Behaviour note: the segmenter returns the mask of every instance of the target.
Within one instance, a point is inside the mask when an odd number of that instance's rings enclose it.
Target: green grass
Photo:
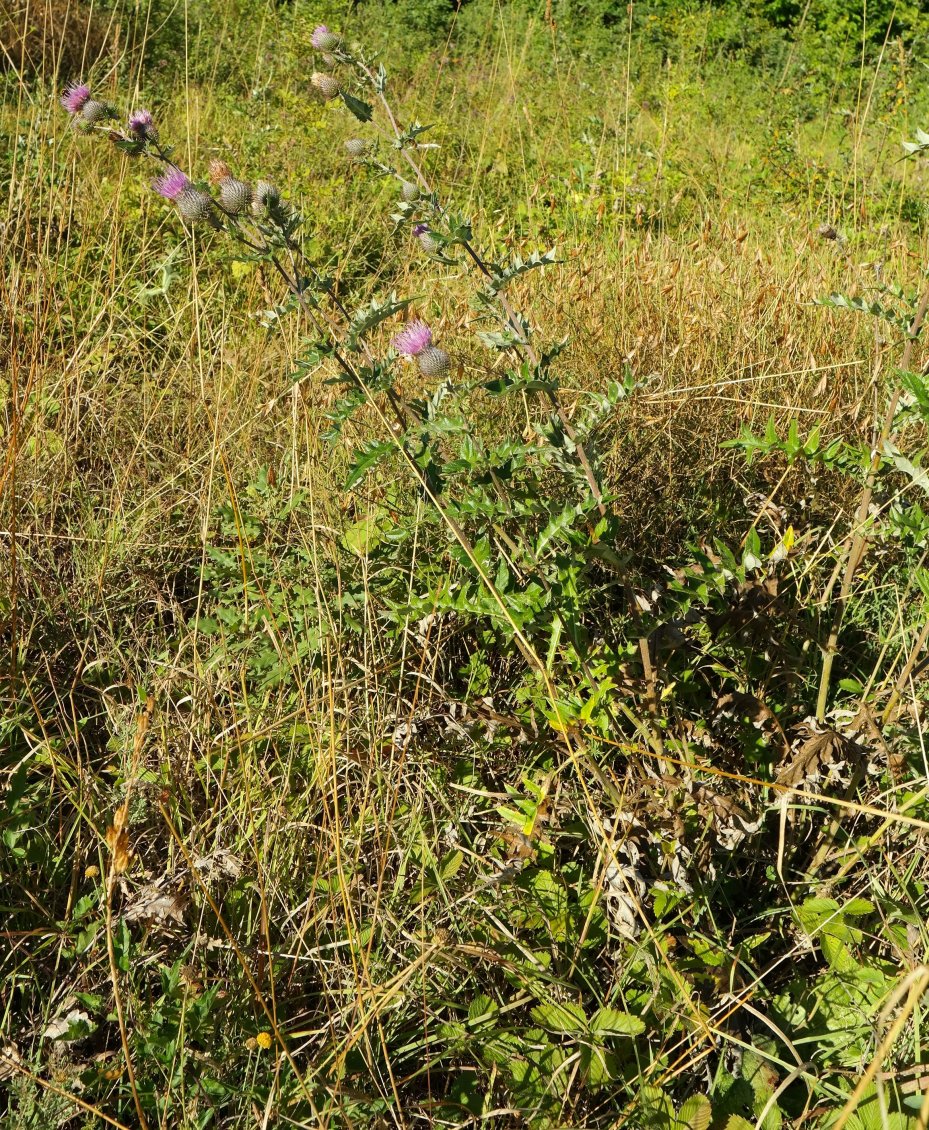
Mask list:
[[[215,156],[249,179],[271,178],[304,215],[304,247],[352,310],[396,290],[453,354],[456,393],[439,409],[441,458],[539,441],[486,474],[458,468],[437,505],[388,439],[377,394],[327,439],[341,394],[331,356],[298,366],[318,337],[264,264],[238,260],[220,236],[190,233],[149,186],[153,167],[70,129],[54,95],[78,73],[47,47],[29,71],[5,70],[0,120],[4,455],[0,477],[0,875],[0,1112],[9,1127],[499,1126],[915,1128],[923,1101],[926,882],[925,641],[925,385],[911,378],[876,483],[865,558],[850,580],[825,719],[812,720],[866,467],[904,354],[900,326],[820,304],[830,292],[874,297],[878,281],[903,288],[879,299],[911,318],[927,260],[926,159],[901,163],[901,143],[929,124],[929,91],[915,8],[888,39],[820,3],[796,38],[760,10],[693,5],[507,6],[474,0],[453,17],[431,3],[320,10],[303,5],[112,6],[99,16],[109,51],[89,75],[114,103],[150,106],[181,164],[200,177]],[[586,489],[577,458],[555,457],[548,404],[532,389],[494,398],[485,384],[514,371],[512,358],[479,343],[474,272],[423,257],[394,212],[397,182],[350,164],[342,142],[372,131],[311,95],[309,34],[321,19],[382,54],[400,121],[430,123],[427,172],[490,259],[556,247],[557,262],[510,285],[542,348],[568,340],[555,365],[565,417],[581,429],[591,396],[629,377],[630,395],[605,412],[589,442],[609,502],[539,531]],[[403,403],[437,391],[410,364],[394,384]],[[347,490],[358,449],[385,440],[385,458]],[[502,598],[502,613],[448,521],[453,513]],[[396,316],[369,337],[381,352],[403,319]]]

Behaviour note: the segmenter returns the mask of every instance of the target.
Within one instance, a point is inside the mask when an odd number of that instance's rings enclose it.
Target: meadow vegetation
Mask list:
[[[11,1129],[419,1126],[626,1127],[645,1130],[904,1130],[929,1125],[927,874],[926,643],[929,627],[929,381],[922,329],[929,288],[929,20],[918,3],[765,0],[754,4],[545,0],[336,4],[150,0],[85,6],[9,1],[0,8],[0,347],[4,442],[0,473],[0,1113]]]

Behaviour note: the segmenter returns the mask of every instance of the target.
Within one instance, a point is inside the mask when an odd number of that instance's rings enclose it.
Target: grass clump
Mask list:
[[[925,433],[929,410],[923,355],[927,91],[904,26],[850,44],[817,7],[807,36],[786,8],[750,16],[726,6],[596,8],[584,28],[557,8],[491,8],[475,0],[453,16],[422,4],[404,17],[420,38],[397,41],[390,7],[347,12],[204,5],[184,27],[184,68],[160,67],[143,32],[106,72],[8,76],[0,124],[7,195],[0,304],[7,329],[3,490],[2,867],[5,907],[0,1100],[10,1126],[509,1125],[685,1128],[918,1126],[922,1117],[926,801],[923,733],[927,610]],[[139,29],[139,11],[115,6],[113,26]],[[833,87],[805,68],[828,51]]]

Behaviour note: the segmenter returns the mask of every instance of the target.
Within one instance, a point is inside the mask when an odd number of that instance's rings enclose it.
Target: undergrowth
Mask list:
[[[787,6],[621,5],[491,7],[474,0],[457,11],[433,3],[329,12],[330,32],[316,9],[204,4],[186,18],[113,6],[84,73],[61,73],[61,44],[38,65],[12,59],[0,121],[7,192],[0,302],[5,327],[0,846],[4,904],[0,1103],[10,1127],[532,1125],[708,1130],[917,1127],[929,1117],[929,1064],[923,1048],[926,888],[925,645],[929,627],[925,231],[928,88],[919,68],[919,11],[903,4],[882,33],[819,4],[805,30]]]

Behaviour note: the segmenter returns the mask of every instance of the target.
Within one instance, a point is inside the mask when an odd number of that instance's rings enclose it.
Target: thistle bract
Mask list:
[[[448,354],[440,348],[430,345],[421,352],[416,359],[420,370],[423,375],[429,377],[438,377],[443,375],[448,371],[450,360]]]
[[[325,100],[330,100],[338,96],[340,89],[339,82],[333,75],[323,72],[314,72],[311,77],[311,83],[320,93]]]
[[[105,103],[90,97],[84,104],[79,114],[74,119],[77,124],[88,128],[108,119],[112,119],[117,116],[110,106]]]
[[[354,138],[346,141],[345,146],[346,151],[353,157],[358,158],[365,156],[370,148],[370,143],[362,139]]]
[[[219,227],[220,223],[215,211],[214,200],[207,194],[189,184],[178,196],[175,202],[182,218],[189,223],[209,222],[213,227]]]
[[[209,171],[209,180],[218,187],[221,207],[229,214],[237,215],[247,211],[252,202],[253,197],[252,188],[248,183],[233,177],[229,168],[225,162],[215,159],[210,162]]]
[[[329,30],[326,25],[320,25],[316,27],[311,36],[311,41],[314,48],[323,51],[330,51],[339,45],[340,38],[337,34]]]

